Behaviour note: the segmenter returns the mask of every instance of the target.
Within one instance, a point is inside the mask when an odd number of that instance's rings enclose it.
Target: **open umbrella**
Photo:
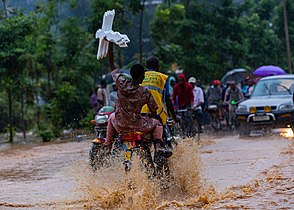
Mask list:
[[[236,83],[237,84],[241,82],[241,81],[246,79],[246,77],[250,76],[250,74],[246,69],[238,68],[239,69],[234,69],[229,71],[225,74],[221,80],[222,84],[226,84],[229,81],[235,81]]]
[[[256,69],[253,73],[253,75],[257,76],[266,77],[264,76],[280,75],[285,75],[286,73],[283,69],[277,66],[267,65],[266,66],[262,66]]]

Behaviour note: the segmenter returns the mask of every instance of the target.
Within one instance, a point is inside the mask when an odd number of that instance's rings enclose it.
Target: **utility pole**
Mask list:
[[[288,24],[287,13],[286,4],[287,0],[283,0],[283,8],[284,24],[285,37],[286,43],[287,55],[288,69],[290,74],[292,74],[292,69],[291,54],[289,38]]]
[[[8,13],[6,4],[6,0],[2,0],[2,2],[4,10],[4,17],[7,18],[8,18]]]
[[[139,33],[139,62],[142,63],[143,61],[143,36],[142,38],[143,30],[143,17],[144,13],[145,5],[146,0],[143,0],[140,6],[140,18]]]

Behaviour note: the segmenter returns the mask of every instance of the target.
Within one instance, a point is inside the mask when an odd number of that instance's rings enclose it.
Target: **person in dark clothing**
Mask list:
[[[94,113],[94,116],[99,110],[97,99],[98,99],[97,97],[97,93],[98,87],[96,87],[94,91],[90,97],[89,102],[91,105],[93,109]]]
[[[184,109],[190,107],[194,106],[193,105],[194,100],[193,89],[192,85],[187,82],[184,74],[179,74],[177,77],[178,83],[174,86],[173,95],[172,100],[173,98],[173,103],[180,109]]]

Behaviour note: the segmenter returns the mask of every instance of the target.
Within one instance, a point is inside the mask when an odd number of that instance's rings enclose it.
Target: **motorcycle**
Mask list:
[[[157,176],[156,175],[160,177],[164,176],[169,177],[170,173],[168,162],[168,158],[154,151],[154,159],[152,159],[150,148],[152,144],[152,135],[148,133],[136,132],[127,132],[119,134],[118,139],[120,142],[123,149],[123,154],[124,160],[123,164],[126,172],[130,171],[132,167],[132,158],[134,154],[139,155],[142,163],[145,167],[149,177]]]
[[[195,136],[197,133],[197,139],[200,140],[200,137],[201,129],[198,128],[196,131],[196,128],[200,126],[198,126],[197,116],[195,110],[186,108],[187,109],[180,109],[176,111],[177,114],[180,120],[180,129],[177,129],[177,131],[182,137],[191,136]]]
[[[94,129],[97,137],[92,141],[92,146],[89,153],[90,165],[94,171],[104,166],[107,166],[109,159],[113,156],[120,154],[121,150],[123,150],[124,163],[124,167],[126,171],[131,170],[131,163],[132,157],[134,153],[138,154],[144,163],[148,173],[151,174],[151,172],[155,174],[162,173],[168,174],[169,170],[167,160],[155,154],[153,161],[152,159],[150,149],[152,142],[152,138],[151,134],[147,134],[139,132],[128,132],[122,133],[115,137],[114,138],[112,152],[109,152],[109,148],[104,147],[104,142],[106,141],[106,137],[108,120],[109,116],[115,111],[113,107],[107,106],[101,108],[97,114],[95,115],[95,119],[91,121],[91,124],[95,125]],[[167,138],[166,132],[165,132],[164,138],[166,142],[170,141],[174,146],[175,142],[174,139],[171,140]]]
[[[98,112],[90,123],[94,125],[94,129],[96,134],[96,138],[92,141],[92,146],[89,153],[90,165],[92,167],[93,171],[95,171],[99,168],[107,164],[109,150],[106,149],[103,143],[106,141],[106,137],[108,120],[109,116],[115,111],[114,107],[110,106],[103,106]]]

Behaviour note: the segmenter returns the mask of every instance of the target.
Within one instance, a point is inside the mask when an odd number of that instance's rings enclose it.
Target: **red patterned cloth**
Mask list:
[[[145,133],[153,132],[153,137],[162,140],[162,134],[163,130],[162,126],[159,121],[148,116],[141,116],[141,110],[144,105],[147,104],[151,113],[156,113],[157,105],[150,91],[145,87],[137,85],[132,84],[132,81],[119,72],[118,68],[117,70],[112,71],[112,77],[116,84],[118,92],[118,96],[116,106],[116,110],[115,114],[112,114],[109,120],[108,127],[107,138],[109,142],[115,133],[114,128],[118,132],[124,132],[137,131]]]

